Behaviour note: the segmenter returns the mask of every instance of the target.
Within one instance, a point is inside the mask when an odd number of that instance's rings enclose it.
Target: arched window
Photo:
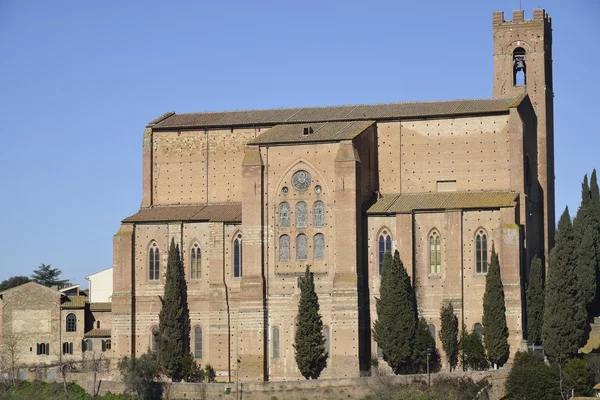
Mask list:
[[[481,229],[477,234],[475,239],[476,249],[475,248],[476,256],[476,273],[481,274],[486,274],[488,267],[488,262],[487,241],[487,237],[486,233]]]
[[[73,354],[73,344],[68,342],[64,342],[62,345],[62,353],[65,354]]]
[[[303,201],[301,201],[296,204],[296,227],[299,228],[306,228],[308,224],[307,221],[307,204]]]
[[[149,280],[159,280],[160,264],[160,252],[156,242],[153,242],[150,247],[149,252]]]
[[[296,260],[305,260],[308,258],[307,255],[308,250],[307,249],[307,236],[304,234],[299,234],[296,238]]]
[[[93,351],[93,343],[91,339],[88,339],[84,341],[84,345],[82,349],[82,351]]]
[[[384,230],[379,237],[378,243],[379,245],[379,273],[381,274],[383,269],[383,265],[384,257],[385,253],[391,253],[392,249],[392,239],[390,234],[388,234],[387,230]]]
[[[323,234],[321,233],[316,233],[313,238],[314,242],[314,259],[317,260],[324,260],[325,256],[325,239]]]
[[[313,223],[314,227],[323,227],[325,224],[325,218],[324,203],[321,201],[317,201],[313,203]]]
[[[242,276],[242,234],[238,233],[234,241],[234,278],[238,278]]]
[[[157,338],[159,331],[157,327],[155,326],[151,328],[150,339],[150,348],[153,353],[157,351]]]
[[[77,328],[77,319],[75,314],[71,313],[66,316],[66,332],[76,332]]]
[[[435,342],[436,338],[436,329],[435,325],[431,324],[429,324],[428,327],[430,334],[434,340]]]
[[[103,353],[105,351],[111,350],[111,340],[109,339],[105,340],[102,340],[102,349]]]
[[[202,328],[198,326],[197,325],[194,329],[194,357],[198,359],[204,358],[203,357],[203,343],[202,332]]]
[[[50,348],[49,343],[37,343],[37,355],[49,355],[50,353],[49,346]]]
[[[330,330],[329,326],[325,325],[323,327],[323,332],[325,352],[330,355]]]
[[[281,202],[279,206],[279,226],[282,227],[289,227],[290,225],[290,206],[288,202]]]
[[[429,240],[429,246],[430,270],[430,274],[441,274],[441,242],[439,234],[437,231],[433,231],[430,235]]]
[[[521,86],[526,85],[526,51],[521,47],[517,47],[513,53],[513,82],[514,86]]]
[[[194,243],[191,249],[190,253],[191,275],[191,279],[196,280],[201,279],[201,250],[198,243]]]
[[[290,236],[288,235],[282,235],[279,239],[279,260],[282,261],[289,261],[290,259]]]
[[[484,339],[483,338],[483,328],[481,324],[479,323],[475,323],[473,327],[473,331],[476,332],[480,340]]]
[[[96,322],[96,328],[99,329],[100,329],[101,323],[99,320]]]
[[[275,359],[279,359],[280,355],[280,346],[279,329],[278,327],[274,327],[272,331],[272,358]]]

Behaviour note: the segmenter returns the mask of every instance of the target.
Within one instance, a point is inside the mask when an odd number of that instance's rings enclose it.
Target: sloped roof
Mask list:
[[[81,296],[65,296],[66,300],[60,306],[64,309],[69,309],[84,308],[85,306],[85,296],[79,295]]]
[[[258,126],[314,122],[347,121],[441,117],[508,112],[510,108],[518,106],[524,96],[499,99],[478,99],[420,102],[388,103],[381,104],[296,108],[196,113],[186,113],[182,114],[168,113],[154,120],[148,125],[156,129],[198,128],[207,127]]]
[[[347,121],[343,122],[332,122],[304,124],[291,124],[277,125],[269,129],[253,140],[248,144],[264,144],[287,143],[320,142],[327,142],[345,140],[350,140],[357,136],[376,122],[374,121]],[[304,129],[310,129],[309,133],[305,134]]]
[[[98,337],[102,338],[106,337],[110,338],[111,336],[111,329],[92,329],[84,334],[84,338],[98,338]]]
[[[187,221],[192,221],[231,222],[241,222],[241,203],[224,203],[222,204],[182,205],[168,206],[155,206],[146,208],[142,208],[139,212],[123,220],[124,223],[139,222]]]
[[[112,306],[111,302],[93,302],[95,303],[90,303],[90,310],[93,311],[110,311],[112,310]]]
[[[390,214],[409,213],[413,211],[426,210],[472,209],[498,208],[507,207],[513,207],[518,197],[518,193],[506,191],[482,191],[478,192],[448,192],[426,193],[402,194],[388,194],[384,195],[374,204],[367,211],[368,214]]]

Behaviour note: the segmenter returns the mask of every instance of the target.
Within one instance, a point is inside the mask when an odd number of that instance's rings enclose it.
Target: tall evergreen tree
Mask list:
[[[456,368],[458,360],[458,319],[454,312],[452,304],[450,302],[447,306],[443,306],[440,311],[441,327],[439,334],[440,339],[450,367],[450,371]]]
[[[536,256],[532,261],[526,290],[527,310],[527,331],[528,343],[531,345],[538,345],[542,343],[542,328],[544,312],[544,292],[543,269],[541,259]]]
[[[58,279],[62,272],[59,268],[52,268],[50,264],[47,265],[42,263],[33,273],[31,277],[33,281],[42,285],[49,287],[57,286],[60,289],[69,286],[70,284],[68,280]]]
[[[417,323],[417,315],[415,307],[415,298],[410,279],[404,267],[397,250],[396,249],[393,260],[390,253],[385,253],[380,289],[380,298],[376,300],[377,319],[374,324],[373,331],[374,338],[382,350],[384,359],[396,374],[410,372],[412,365],[412,345]]]
[[[555,245],[550,254],[549,267],[547,272],[544,317],[542,332],[542,336],[545,352],[551,360],[562,364],[577,353],[584,331],[586,316],[585,308],[580,307],[578,291],[578,279],[575,266],[575,251],[574,234],[567,206],[560,219],[555,237]]]
[[[164,373],[175,381],[181,381],[188,371],[192,363],[189,344],[190,323],[188,306],[184,292],[186,287],[183,267],[178,248],[172,238],[168,255],[167,272],[164,292],[164,296],[160,298],[162,306],[159,316],[159,330],[155,337],[157,345],[157,359]]]
[[[426,320],[422,317],[418,320],[417,324],[412,342],[412,351],[413,351],[411,371],[413,373],[425,373],[429,364],[430,371],[437,372],[439,369],[439,353],[437,349],[435,340],[430,331]]]
[[[486,286],[483,301],[483,315],[482,319],[483,329],[483,334],[485,338],[484,344],[489,361],[500,368],[508,359],[509,353],[508,335],[509,335],[506,319],[506,315],[505,298],[498,259],[494,244],[492,244],[491,260],[486,278]]]
[[[319,311],[320,307],[314,285],[314,278],[308,266],[307,267],[304,276],[300,278],[299,284],[301,292],[296,323],[295,341],[294,345],[296,362],[301,373],[306,379],[317,379],[324,368],[326,367],[328,355],[325,348],[325,338],[323,334],[323,327],[322,318]]]
[[[581,307],[588,309],[592,304],[594,300],[596,292],[596,275],[597,265],[595,239],[598,232],[594,225],[588,225],[577,248],[576,259],[576,269],[578,281],[578,299]]]
[[[597,178],[596,169],[594,169],[591,175],[590,182],[590,196],[592,201],[596,206],[600,206],[600,190],[598,185]]]

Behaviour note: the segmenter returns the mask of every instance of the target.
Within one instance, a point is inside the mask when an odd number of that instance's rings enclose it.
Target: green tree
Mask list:
[[[56,286],[60,289],[69,286],[70,284],[68,280],[58,279],[62,272],[59,268],[52,268],[50,264],[47,265],[42,263],[33,273],[31,277],[32,281],[48,287]]]
[[[5,280],[0,283],[0,292],[7,290],[11,288],[19,286],[30,281],[29,277],[25,276],[14,276]]]
[[[452,304],[450,303],[446,306],[442,306],[440,312],[441,328],[439,332],[439,337],[442,343],[442,346],[449,364],[450,366],[450,371],[456,368],[458,360],[458,319],[454,312]]]
[[[385,253],[380,290],[380,298],[376,300],[377,319],[374,324],[373,331],[374,338],[381,348],[385,360],[396,374],[410,372],[412,364],[412,345],[417,323],[417,315],[415,307],[415,298],[410,279],[400,259],[399,253],[396,249],[393,260],[390,253]]]
[[[159,315],[159,329],[155,336],[157,347],[157,359],[165,374],[177,382],[188,374],[192,366],[192,359],[189,346],[189,336],[190,326],[188,306],[184,296],[185,282],[182,264],[178,248],[172,238],[168,255],[167,272],[164,293],[164,297],[160,298],[162,305]]]
[[[556,365],[550,366],[545,363],[542,357],[536,354],[519,351],[516,353],[513,366],[505,382],[506,395],[505,398],[513,400],[536,400],[557,399],[561,398],[559,386],[559,372]]]
[[[135,356],[129,357],[125,357],[118,362],[117,366],[122,376],[127,389],[137,394],[139,400],[157,400],[161,399],[162,391],[162,385],[157,381],[160,373],[160,366],[154,353],[149,352],[137,358]]]
[[[494,244],[492,244],[491,260],[486,278],[486,285],[483,300],[483,314],[482,321],[485,340],[484,344],[489,361],[496,366],[500,367],[508,360],[509,352],[508,336],[509,334],[506,319],[505,297],[501,277],[498,256],[495,250]]]
[[[578,279],[575,266],[575,250],[574,235],[568,210],[566,207],[559,221],[555,237],[555,247],[551,250],[547,277],[544,316],[542,331],[542,337],[545,351],[549,359],[562,364],[577,353],[584,333],[584,328],[587,317],[586,310],[579,305],[578,284]]]
[[[563,370],[564,378],[563,391],[571,395],[571,389],[573,389],[576,396],[592,396],[592,389],[595,383],[593,380],[593,376],[586,359],[578,358],[573,358],[565,363]]]
[[[427,371],[427,364],[429,358],[429,367],[431,372],[435,372],[439,371],[440,365],[440,359],[438,349],[437,351],[435,340],[430,331],[427,322],[424,318],[420,318],[417,324],[415,332],[412,342],[412,349],[413,353],[412,360],[412,366],[411,368],[413,373],[423,373]]]
[[[576,257],[576,270],[578,282],[578,298],[580,306],[588,309],[592,306],[596,293],[596,274],[597,270],[596,247],[595,242],[598,232],[595,226],[590,224],[586,228],[577,248]]]
[[[544,292],[543,269],[541,259],[536,256],[532,260],[526,292],[527,310],[527,331],[528,343],[531,345],[540,345],[542,342],[542,329],[544,310]]]
[[[463,329],[459,343],[459,351],[461,356],[461,360],[464,370],[470,370],[481,371],[489,368],[489,364],[485,354],[485,351],[479,332],[474,330],[468,335],[465,327],[463,325]]]
[[[299,278],[299,283],[301,294],[298,306],[298,312],[296,322],[295,342],[294,345],[296,362],[301,373],[306,379],[317,379],[322,371],[327,365],[328,354],[325,349],[325,339],[322,332],[323,328],[322,318],[319,311],[319,306],[318,297],[315,291],[313,275],[307,265],[304,276]]]

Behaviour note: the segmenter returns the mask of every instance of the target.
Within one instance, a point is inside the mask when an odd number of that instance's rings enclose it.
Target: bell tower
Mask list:
[[[511,97],[527,93],[531,99],[537,118],[537,163],[538,179],[542,192],[542,205],[544,218],[544,255],[546,260],[550,249],[554,246],[555,214],[554,169],[553,80],[552,75],[552,36],[551,19],[543,9],[534,9],[532,20],[524,20],[524,10],[513,11],[512,21],[504,21],[504,12],[493,12],[494,61],[494,77],[493,98]]]

